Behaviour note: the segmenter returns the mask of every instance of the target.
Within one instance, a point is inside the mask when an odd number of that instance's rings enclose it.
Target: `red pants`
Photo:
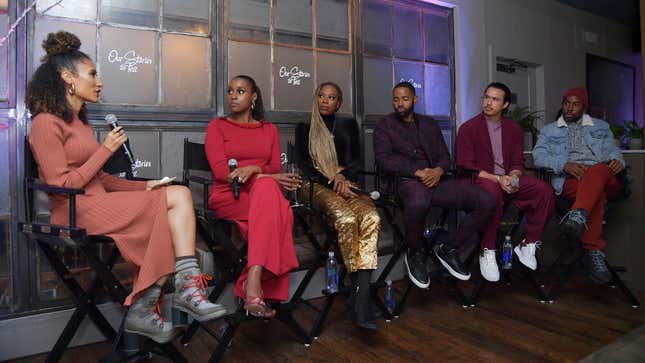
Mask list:
[[[615,175],[604,162],[589,167],[585,172],[581,180],[570,177],[566,179],[563,188],[562,196],[567,199],[573,199],[574,203],[571,209],[584,209],[590,214],[587,223],[587,229],[581,237],[583,248],[590,250],[603,250],[607,244],[602,238],[602,224],[604,216],[604,210],[607,198],[613,196],[622,188]]]
[[[482,188],[495,197],[497,204],[496,210],[486,226],[481,239],[481,248],[496,249],[496,243],[497,231],[503,218],[504,208],[505,203],[510,202],[514,204],[517,208],[525,212],[526,220],[526,243],[532,243],[541,240],[544,227],[551,217],[555,207],[555,199],[552,187],[546,183],[533,176],[520,176],[520,186],[517,192],[510,194],[505,193],[498,184],[489,180],[482,178],[477,178],[475,184]]]

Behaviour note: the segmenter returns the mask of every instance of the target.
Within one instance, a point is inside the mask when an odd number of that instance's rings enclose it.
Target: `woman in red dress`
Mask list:
[[[217,217],[235,221],[248,243],[248,263],[238,280],[234,290],[235,294],[245,300],[244,309],[256,317],[270,318],[275,316],[275,310],[268,307],[263,299],[282,301],[287,300],[289,292],[289,272],[298,266],[292,237],[293,215],[288,201],[284,198],[281,187],[287,190],[294,190],[301,186],[300,175],[281,173],[279,134],[276,127],[272,123],[265,121],[261,93],[252,77],[240,75],[230,81],[227,91],[227,103],[231,112],[227,116],[213,119],[207,129],[205,145],[206,153],[213,173],[214,183],[209,199],[209,208],[213,210]],[[232,189],[232,180],[237,180],[240,186],[239,198],[235,198]],[[228,167],[230,158],[238,161],[238,168],[231,172]]]
[[[160,181],[129,181],[109,175],[101,170],[106,161],[126,142],[127,137],[122,127],[117,127],[108,134],[102,144],[98,143],[88,119],[85,102],[98,102],[102,84],[98,76],[94,62],[80,50],[80,40],[73,34],[63,31],[49,34],[43,45],[46,55],[30,81],[26,97],[27,106],[34,116],[29,137],[30,145],[38,165],[39,176],[45,183],[61,187],[84,189],[85,193],[76,198],[77,224],[89,234],[109,235],[115,242],[124,258],[134,267],[135,275],[131,294],[126,299],[123,305],[130,306],[125,323],[125,331],[146,336],[160,343],[168,342],[180,332],[161,319],[158,308],[163,286],[170,275],[175,272],[173,306],[190,314],[199,321],[214,319],[226,313],[223,306],[211,303],[206,297],[205,282],[209,277],[201,273],[195,254],[195,214],[190,191],[184,186],[163,186]],[[52,224],[68,225],[68,198],[58,195],[50,195]]]

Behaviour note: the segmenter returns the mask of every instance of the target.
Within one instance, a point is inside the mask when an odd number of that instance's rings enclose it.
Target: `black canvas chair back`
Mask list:
[[[96,305],[98,291],[105,290],[112,301],[122,304],[129,293],[114,274],[112,270],[120,255],[118,248],[110,237],[101,235],[88,235],[85,229],[76,226],[76,197],[85,193],[82,189],[63,188],[45,184],[38,180],[38,169],[27,138],[24,143],[25,177],[25,208],[27,212],[25,221],[19,223],[19,230],[31,241],[38,245],[40,249],[59,277],[72,295],[76,306],[73,314],[47,357],[45,362],[58,362],[86,316],[89,318],[104,336],[113,343],[113,352],[103,360],[111,362],[126,362],[149,356],[153,350],[178,362],[186,362],[185,358],[170,344],[161,345],[132,334],[123,334],[123,318],[119,332],[115,331]],[[68,196],[70,206],[69,225],[63,226],[34,221],[35,210],[34,195],[36,191]],[[90,268],[95,275],[88,286],[83,286],[78,282],[58,251],[60,246],[77,250],[85,257]],[[108,254],[100,253],[108,249]]]
[[[189,187],[202,186],[202,206],[196,206],[197,230],[209,249],[214,254],[216,268],[221,272],[215,279],[213,289],[208,297],[212,301],[217,301],[223,293],[226,285],[235,283],[247,262],[247,254],[246,241],[235,243],[232,237],[234,222],[219,218],[208,208],[208,196],[213,177],[204,176],[204,172],[211,172],[206,156],[204,144],[192,142],[185,138],[184,143],[184,181]],[[299,270],[305,272],[289,301],[272,306],[277,310],[276,319],[288,325],[302,343],[308,346],[312,341],[315,328],[307,330],[297,321],[292,313],[300,305],[310,306],[302,297],[317,270],[321,267],[323,251],[315,236],[311,233],[306,220],[298,210],[294,208],[294,220],[305,232],[307,244],[295,244],[300,265]],[[226,350],[230,345],[237,329],[243,321],[256,319],[244,315],[243,302],[239,302],[235,311],[221,318],[227,324],[221,324],[221,329],[214,329],[209,325],[193,321],[180,341],[185,345],[189,343],[196,332],[201,327],[217,340],[217,346],[211,355],[209,362],[217,362],[221,360]],[[303,253],[307,254],[309,258],[303,258]]]

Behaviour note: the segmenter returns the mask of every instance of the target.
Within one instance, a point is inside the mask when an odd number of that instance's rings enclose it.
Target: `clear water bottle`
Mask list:
[[[512,269],[513,251],[513,247],[510,235],[506,235],[505,238],[502,249],[502,269],[507,270],[508,270]]]
[[[426,226],[424,230],[424,237],[428,242],[431,238],[433,233],[432,229],[428,226]]]
[[[328,293],[335,293],[339,291],[338,284],[338,264],[334,256],[334,252],[329,250],[328,254],[328,258],[326,263],[326,267],[325,271],[326,275],[326,288]]]
[[[392,281],[387,279],[386,283],[386,287],[385,291],[384,300],[387,311],[391,314],[393,313],[395,308],[395,304],[392,287]]]

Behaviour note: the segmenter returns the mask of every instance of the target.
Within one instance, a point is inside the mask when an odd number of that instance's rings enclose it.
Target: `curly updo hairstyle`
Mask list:
[[[56,33],[50,33],[42,44],[46,54],[42,59],[41,64],[33,75],[27,87],[26,104],[33,116],[45,112],[58,116],[69,123],[73,120],[73,112],[66,98],[67,86],[60,73],[66,70],[77,76],[76,65],[91,58],[80,50],[81,42],[77,36],[68,32],[60,31]],[[87,110],[83,104],[78,116],[83,122],[87,124]]]

